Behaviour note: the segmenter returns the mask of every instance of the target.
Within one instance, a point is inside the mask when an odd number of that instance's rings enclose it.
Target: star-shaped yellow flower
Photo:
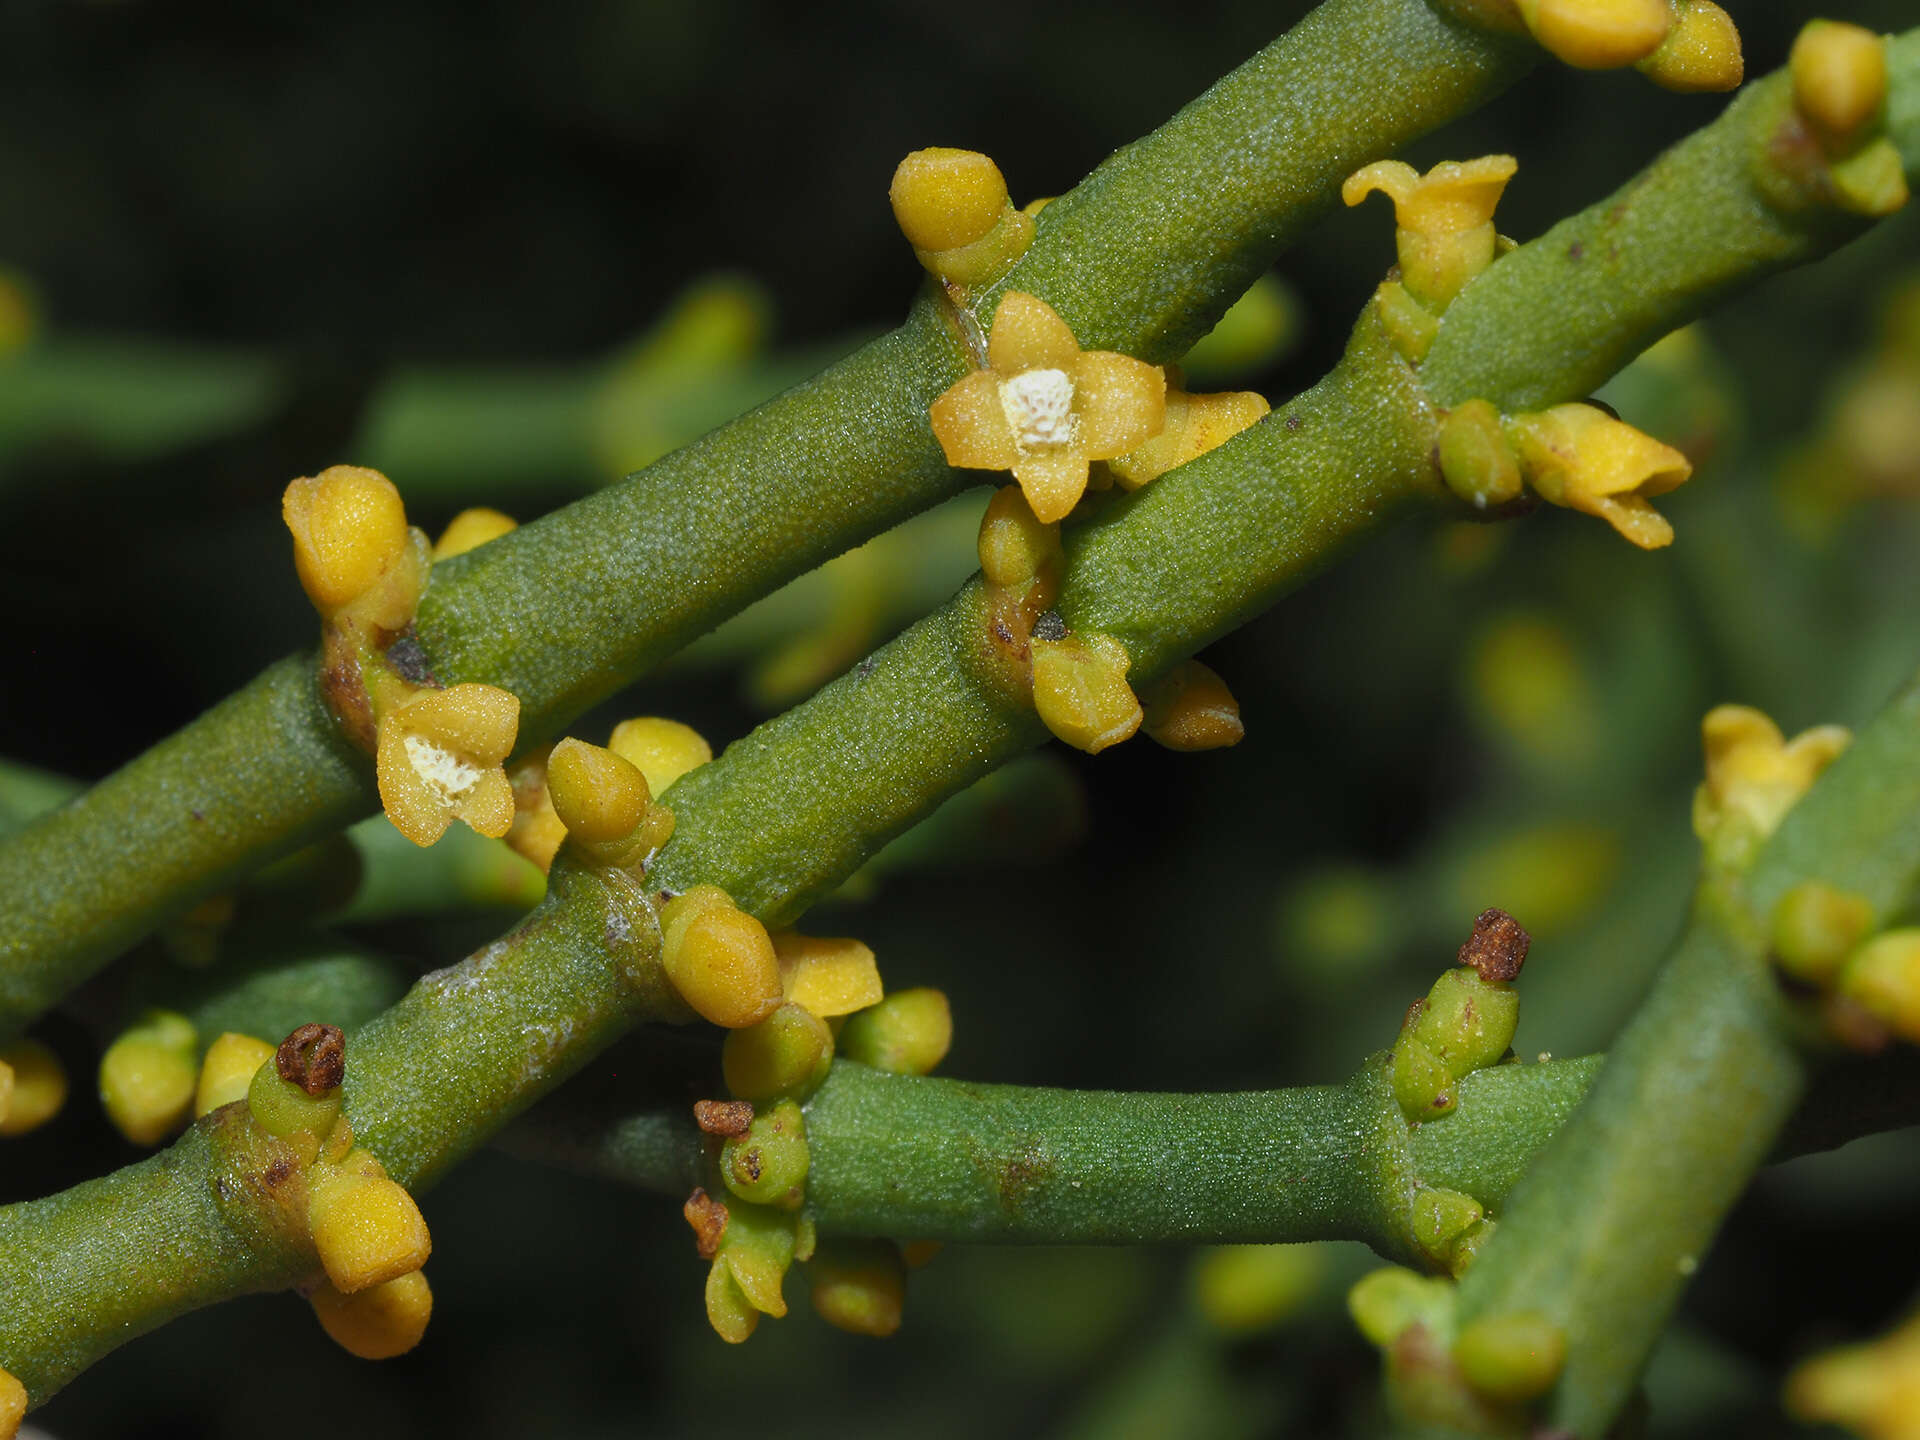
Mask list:
[[[1672,526],[1646,500],[1677,488],[1691,476],[1691,464],[1682,453],[1591,405],[1563,404],[1546,411],[1514,417],[1510,428],[1523,468],[1534,489],[1547,501],[1604,519],[1626,539],[1643,549],[1661,548],[1673,540]]]
[[[1788,742],[1771,719],[1755,708],[1722,704],[1707,714],[1702,723],[1706,776],[1695,797],[1692,823],[1713,859],[1723,864],[1742,864],[1773,831],[1829,764],[1845,750],[1852,736],[1844,727],[1829,725],[1810,728]]]
[[[1067,516],[1086,489],[1090,462],[1125,455],[1158,433],[1165,423],[1165,378],[1158,368],[1116,352],[1082,351],[1066,323],[1044,302],[1024,292],[1009,291],[1000,302],[988,340],[988,368],[972,372],[933,402],[930,422],[951,466],[1012,472],[1037,518],[1047,524]]]
[[[443,690],[426,690],[382,716],[377,747],[377,780],[382,803],[394,826],[417,845],[432,845],[456,817],[479,833],[497,838],[507,833],[515,814],[513,791],[502,766],[518,734],[519,701],[511,693],[493,686],[465,682]]]
[[[1914,1317],[1880,1341],[1832,1350],[1801,1365],[1789,1379],[1785,1393],[1786,1409],[1801,1421],[1836,1423],[1872,1440],[1920,1440],[1920,1317]]]

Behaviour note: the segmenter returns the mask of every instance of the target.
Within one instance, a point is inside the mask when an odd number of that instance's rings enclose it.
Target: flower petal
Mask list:
[[[1115,352],[1097,351],[1081,354],[1074,369],[1075,406],[1082,423],[1080,439],[1088,459],[1109,459],[1128,453],[1162,431],[1166,422],[1166,379],[1160,368]]]
[[[1051,523],[1065,517],[1078,502],[1085,491],[1089,475],[1089,463],[1086,456],[1075,449],[1027,454],[1020,457],[1012,467],[1014,478],[1018,481],[1035,516],[1043,523]]]
[[[504,837],[513,824],[515,812],[512,788],[502,769],[492,769],[483,774],[468,793],[458,799],[453,808],[455,813],[477,833],[492,838]]]
[[[935,400],[930,409],[930,422],[950,467],[1006,471],[1017,456],[1012,435],[1000,398],[998,379],[992,371],[977,370],[964,377]]]
[[[1081,350],[1069,327],[1053,309],[1033,295],[1009,290],[1002,298],[991,327],[988,349],[990,367],[1006,379],[1024,370],[1050,368],[1069,369]]]
[[[380,726],[376,762],[378,788],[383,808],[397,830],[416,845],[429,846],[439,839],[452,819],[443,797],[419,775],[404,745],[408,732],[397,711],[389,714]]]

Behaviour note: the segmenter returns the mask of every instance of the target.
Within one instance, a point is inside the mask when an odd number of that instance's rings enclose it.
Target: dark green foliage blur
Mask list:
[[[1298,2],[778,6],[569,0],[543,5],[165,6],[149,0],[16,0],[0,8],[0,263],[38,292],[39,347],[0,365],[0,609],[13,620],[0,690],[0,756],[89,780],[108,772],[316,633],[277,513],[285,481],[337,462],[384,463],[430,533],[465,505],[496,504],[524,520],[607,480],[607,374],[685,289],[718,271],[748,277],[741,352],[713,370],[650,372],[651,436],[684,439],[900,316],[920,276],[884,200],[896,159],[927,143],[994,154],[1019,200],[1059,192],[1280,32]],[[945,1074],[1104,1089],[1216,1089],[1334,1081],[1381,1047],[1486,906],[1503,905],[1534,931],[1518,1042],[1530,1053],[1604,1049],[1675,933],[1690,889],[1698,717],[1724,699],[1760,705],[1786,728],[1864,720],[1920,656],[1920,453],[1865,479],[1844,427],[1862,365],[1892,366],[1920,442],[1920,300],[1908,299],[1905,340],[1882,338],[1898,282],[1920,283],[1920,215],[1910,213],[1822,267],[1768,285],[1606,392],[1624,414],[1702,461],[1694,483],[1662,503],[1679,535],[1670,552],[1633,552],[1597,522],[1551,510],[1505,528],[1404,527],[1209,654],[1241,701],[1249,735],[1234,751],[1180,757],[1140,739],[1093,760],[1056,748],[1036,825],[951,824],[900,849],[807,926],[868,940],[891,987],[936,984],[951,994],[958,1035]],[[1363,1257],[1334,1251],[1291,1320],[1250,1336],[1223,1338],[1195,1310],[1184,1253],[949,1251],[913,1277],[902,1335],[878,1344],[825,1328],[790,1282],[794,1314],[731,1350],[705,1327],[699,1263],[676,1205],[486,1152],[426,1198],[437,1314],[418,1352],[377,1366],[346,1358],[291,1297],[248,1298],[122,1349],[34,1418],[52,1436],[254,1436],[296,1414],[362,1435],[1346,1435],[1371,1424],[1373,1358],[1339,1308]],[[1789,1361],[1901,1313],[1920,1157],[1907,1133],[1763,1175],[1703,1268],[1650,1382],[1655,1434],[1784,1434],[1772,1396]],[[850,662],[966,573],[982,491],[851,587],[804,589],[574,727],[595,740],[622,714],[670,713],[724,744],[807,689],[804,643]],[[1723,103],[1547,66],[1493,108],[1418,147],[1418,163],[1508,149],[1521,161],[1500,228],[1523,241],[1607,192]],[[1281,269],[1299,302],[1298,343],[1240,383],[1280,399],[1322,374],[1393,251],[1384,208],[1333,215]],[[88,1078],[120,994],[112,974],[44,1027],[77,1080],[61,1121],[0,1151],[0,1202],[46,1193],[135,1158],[101,1120]],[[379,919],[353,934],[422,966],[445,964],[510,922],[504,910]],[[1737,7],[1751,75],[1779,66],[1804,7],[1768,0]],[[465,413],[495,429],[476,447],[428,401],[450,377],[498,386]],[[1845,0],[1828,13],[1885,28],[1914,19],[1904,0]],[[402,381],[429,398],[405,447],[387,429]]]

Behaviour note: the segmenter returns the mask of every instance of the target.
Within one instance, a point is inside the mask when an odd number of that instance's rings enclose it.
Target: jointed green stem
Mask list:
[[[927,421],[927,404],[967,368],[967,351],[938,305],[924,297],[905,325],[807,383],[616,486],[438,568],[419,615],[420,632],[441,680],[493,682],[521,698],[523,743],[554,736],[573,718],[761,594],[971,483],[946,468]],[[1422,0],[1330,0],[1317,13],[1047,210],[1033,250],[1005,281],[1042,294],[1095,344],[1164,359],[1180,354],[1328,203],[1346,173],[1489,99],[1533,62],[1527,48],[1440,20]],[[280,667],[49,821],[0,845],[0,1030],[18,1027],[172,912],[372,808],[371,765],[343,753],[296,660]],[[241,723],[241,713],[263,711],[274,723]]]

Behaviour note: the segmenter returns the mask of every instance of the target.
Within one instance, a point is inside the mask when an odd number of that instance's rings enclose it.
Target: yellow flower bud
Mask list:
[[[1881,1340],[1830,1350],[1800,1365],[1788,1378],[1783,1397],[1786,1410],[1801,1422],[1838,1424],[1870,1440],[1907,1440],[1914,1432],[1914,1417],[1920,1414],[1920,1316],[1915,1316]]]
[[[988,368],[974,371],[933,401],[929,421],[950,466],[1012,472],[1039,522],[1050,524],[1067,516],[1087,489],[1090,461],[1111,459],[1137,449],[1165,424],[1165,377],[1159,368],[1111,351],[1083,352],[1064,321],[1045,302],[1023,292],[1009,291],[1002,297],[988,338]]]
[[[1443,162],[1422,176],[1403,161],[1378,161],[1349,176],[1341,192],[1346,205],[1355,206],[1376,190],[1388,194],[1396,211],[1396,242],[1404,287],[1414,298],[1436,311],[1444,310],[1466,284],[1485,270],[1495,257],[1498,239],[1491,220],[1505,187],[1517,169],[1517,162],[1509,155],[1492,155],[1465,162]]]
[[[651,792],[640,769],[613,751],[570,738],[558,742],[548,759],[547,786],[557,818],[572,839],[592,860],[619,865],[644,852],[633,842],[651,807]]]
[[[436,562],[466,553],[517,528],[517,522],[500,511],[485,507],[474,507],[463,511],[454,517],[433,547],[430,558]]]
[[[432,1313],[432,1293],[423,1272],[417,1270],[349,1295],[323,1282],[309,1298],[316,1315],[326,1334],[356,1358],[375,1360],[397,1357],[414,1349],[423,1337]]]
[[[1622,536],[1641,549],[1660,548],[1672,542],[1671,526],[1646,500],[1676,488],[1691,476],[1691,464],[1683,454],[1593,406],[1567,403],[1543,412],[1514,416],[1507,427],[1526,476],[1543,500],[1605,519]]]
[[[1041,523],[1031,510],[1019,486],[1006,486],[995,492],[983,516],[978,537],[978,556],[983,575],[990,584],[1014,588],[1028,585],[1047,567],[1060,563],[1061,551],[1058,525]]]
[[[662,907],[661,920],[663,938],[662,963],[670,982],[691,1007],[704,1018],[729,1030],[752,1025],[768,1017],[783,1001],[781,974],[771,938],[759,921],[735,908],[725,893],[712,886],[698,886]]]
[[[0,1048],[0,1068],[11,1080],[0,1079],[0,1138],[26,1134],[49,1121],[63,1108],[68,1092],[68,1079],[58,1056],[41,1041],[25,1039]]]
[[[1454,1347],[1454,1359],[1471,1387],[1498,1401],[1518,1404],[1535,1399],[1553,1388],[1567,1359],[1565,1333],[1546,1316],[1533,1312],[1516,1312],[1482,1318],[1464,1327]]]
[[[1863,896],[1839,890],[1815,879],[1792,887],[1778,902],[1771,920],[1771,953],[1776,964],[1785,973],[1805,983],[1823,987],[1831,983],[1848,956],[1870,932],[1874,918],[1872,905]]]
[[[824,1019],[850,1014],[879,1002],[884,994],[873,951],[858,939],[810,937],[788,929],[772,936],[781,974],[785,999]]]
[[[905,1268],[897,1245],[890,1241],[840,1241],[821,1247],[810,1266],[812,1302],[817,1313],[828,1323],[846,1332],[881,1338],[894,1334],[901,1324],[904,1300]]]
[[[614,728],[607,747],[641,769],[653,796],[660,796],[684,774],[712,760],[712,750],[707,741],[691,727],[676,721],[659,717],[640,717],[623,721]]]
[[[426,690],[381,717],[378,730],[377,773],[381,801],[391,822],[410,840],[423,847],[436,841],[455,817],[479,833],[496,839],[508,833],[514,817],[514,797],[502,764],[515,744],[520,704],[511,693],[489,685],[462,683],[443,690]]]
[[[404,558],[409,539],[404,507],[396,487],[379,471],[342,465],[290,482],[283,496],[283,519],[294,537],[296,569],[303,587],[322,615],[330,615],[365,593]]]
[[[1196,1307],[1214,1329],[1228,1336],[1248,1336],[1266,1331],[1299,1313],[1316,1291],[1327,1273],[1327,1252],[1315,1244],[1250,1244],[1213,1247],[1203,1251],[1192,1269],[1191,1284]]]
[[[274,1059],[276,1047],[268,1042],[236,1032],[225,1032],[208,1047],[203,1058],[194,1101],[194,1115],[201,1116],[230,1103],[247,1098],[255,1074],[261,1067]]]
[[[1816,19],[1807,23],[1796,38],[1789,61],[1796,107],[1830,144],[1843,145],[1879,115],[1886,99],[1887,71],[1882,37],[1855,24]]]
[[[1065,742],[1092,755],[1129,738],[1138,730],[1144,714],[1125,678],[1132,661],[1119,641],[1103,634],[1092,633],[1047,640],[1036,636],[1030,644],[1036,712],[1050,732]]]
[[[1519,0],[1519,9],[1527,27],[1543,47],[1569,65],[1585,69],[1607,69],[1627,66],[1657,51],[1674,23],[1668,0]]]
[[[1857,1003],[1909,1043],[1920,1043],[1920,927],[1886,931],[1864,945],[1845,961],[1836,985],[1839,994]]]
[[[1195,659],[1178,665],[1151,686],[1141,698],[1145,733],[1159,744],[1177,751],[1200,751],[1236,745],[1246,733],[1237,702],[1218,673]]]
[[[7,1371],[0,1369],[0,1440],[11,1440],[18,1432],[28,1408],[29,1398],[25,1387],[17,1378]]]
[[[508,776],[515,807],[514,818],[504,841],[507,845],[543,872],[549,871],[554,858],[567,836],[567,828],[556,814],[547,783],[546,763],[553,747],[546,747],[517,764]]]
[[[917,988],[896,992],[876,1004],[849,1017],[840,1030],[837,1042],[840,1053],[859,1063],[895,1074],[926,1075],[936,1068],[951,1047],[953,1029],[950,1005],[944,993],[934,988]]]
[[[1758,709],[1724,704],[1709,712],[1702,723],[1706,775],[1693,800],[1693,826],[1712,860],[1719,865],[1743,865],[1823,771],[1850,744],[1850,732],[1839,726],[1815,727],[1786,742],[1775,724]]]
[[[936,147],[910,153],[897,168],[888,193],[897,222],[926,270],[944,280],[967,286],[991,281],[1007,270],[1030,246],[1034,231],[1033,216],[1013,208],[1003,176],[991,158],[974,151]]]
[[[315,1247],[332,1287],[349,1296],[420,1269],[432,1252],[428,1228],[411,1194],[387,1176],[379,1162],[369,1151],[354,1149],[336,1164],[316,1163],[308,1172],[308,1225]]]
[[[185,1124],[191,1112],[197,1076],[195,1060],[196,1033],[190,1021],[174,1012],[150,1011],[138,1024],[121,1035],[102,1056],[99,1073],[99,1094],[109,1118],[126,1138],[139,1145],[155,1146]]]
[[[1725,92],[1739,87],[1745,75],[1741,37],[1730,15],[1712,0],[1679,0],[1681,9],[1666,39],[1654,53],[1636,63],[1641,72],[1665,89],[1681,93]]]
[[[1227,392],[1212,394],[1191,394],[1171,384],[1165,396],[1165,424],[1160,433],[1129,453],[1109,460],[1108,468],[1122,488],[1131,491],[1209,451],[1256,423],[1271,411],[1265,398],[1253,392]]]

